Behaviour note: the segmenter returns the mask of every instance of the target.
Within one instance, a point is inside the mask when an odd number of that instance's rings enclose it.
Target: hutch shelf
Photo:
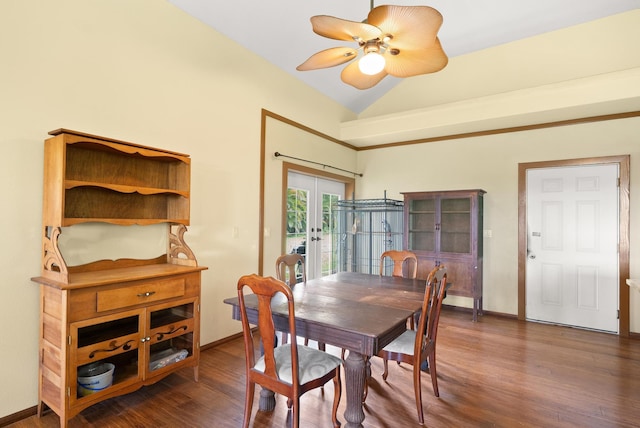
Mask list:
[[[109,398],[131,392],[145,385],[151,384],[180,368],[192,367],[197,382],[199,358],[201,271],[207,268],[200,266],[183,237],[189,222],[190,186],[190,157],[186,155],[64,129],[49,132],[52,137],[45,140],[41,276],[31,279],[40,286],[39,388],[38,416],[46,406],[59,415],[61,427],[66,427],[70,419],[89,406]],[[150,260],[129,259],[103,260],[76,266],[67,266],[58,244],[63,228],[86,222],[98,222],[119,225],[146,225],[162,223],[167,225],[167,253]],[[101,362],[115,365],[112,384],[89,394],[78,386],[78,370]]]
[[[452,285],[447,294],[473,298],[473,320],[477,321],[478,314],[482,314],[482,270],[483,250],[482,246],[483,216],[483,197],[485,190],[471,190],[428,192],[404,192],[404,248],[415,253],[418,258],[418,277],[425,280],[432,267],[442,264],[446,265]]]

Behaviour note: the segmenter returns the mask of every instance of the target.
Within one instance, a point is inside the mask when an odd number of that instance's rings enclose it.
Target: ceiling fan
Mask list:
[[[346,66],[341,73],[342,81],[358,89],[368,89],[376,85],[387,75],[403,78],[436,72],[447,66],[448,59],[441,46],[437,33],[442,23],[442,16],[437,10],[427,6],[403,6],[383,5],[374,8],[372,0],[370,13],[364,22],[356,22],[325,15],[318,15],[310,18],[314,32],[322,36],[336,40],[355,41],[358,47],[334,47],[316,53],[295,69],[302,71],[312,70],[337,66],[353,60],[358,56],[358,51],[362,49],[362,55],[359,60]]]

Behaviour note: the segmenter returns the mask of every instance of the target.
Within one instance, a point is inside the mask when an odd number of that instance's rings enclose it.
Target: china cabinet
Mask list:
[[[190,159],[188,155],[64,129],[50,132],[52,137],[45,140],[41,276],[31,279],[40,285],[39,392],[38,415],[47,406],[60,417],[61,426],[66,427],[69,419],[91,405],[108,398],[127,393],[154,382],[183,367],[192,367],[198,381],[200,314],[201,267],[183,237],[189,222],[190,182]],[[127,226],[165,223],[167,230],[167,253],[148,260],[129,259],[103,260],[68,267],[58,244],[63,228],[86,222],[96,222]],[[113,377],[106,387],[89,391],[78,387],[78,371],[102,362],[114,366]]]
[[[473,320],[477,321],[478,314],[482,314],[482,274],[483,242],[482,238],[483,228],[483,197],[485,190],[467,190],[431,192],[404,192],[404,248],[415,253],[418,258],[418,277],[425,279],[431,269],[435,266],[443,264],[448,268],[448,278],[453,283],[447,294],[473,298]]]

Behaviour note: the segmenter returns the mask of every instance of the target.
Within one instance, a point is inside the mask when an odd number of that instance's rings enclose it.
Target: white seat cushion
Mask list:
[[[416,331],[412,330],[407,330],[403,333],[388,345],[382,349],[386,352],[400,353],[409,355],[413,355],[414,351],[416,336]]]
[[[342,364],[342,359],[325,352],[302,345],[298,345],[299,379],[301,385],[325,375]],[[291,384],[292,382],[291,357],[291,343],[274,348],[274,352],[277,374],[281,380]],[[264,358],[262,356],[256,363],[254,367],[255,370],[263,372],[265,368]]]

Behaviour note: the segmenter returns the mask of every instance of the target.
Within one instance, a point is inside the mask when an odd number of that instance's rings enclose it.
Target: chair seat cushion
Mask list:
[[[325,375],[341,365],[342,361],[340,358],[323,351],[312,348],[302,345],[298,345],[299,380],[300,384],[304,384],[310,381],[321,377]],[[274,355],[276,362],[276,367],[278,375],[281,380],[291,384],[292,383],[291,356],[291,343],[274,348]],[[262,356],[255,364],[254,369],[258,371],[263,372],[265,368],[264,358]]]
[[[416,330],[407,330],[403,333],[388,345],[383,348],[383,351],[406,354],[407,355],[413,355],[414,351],[416,336]]]

